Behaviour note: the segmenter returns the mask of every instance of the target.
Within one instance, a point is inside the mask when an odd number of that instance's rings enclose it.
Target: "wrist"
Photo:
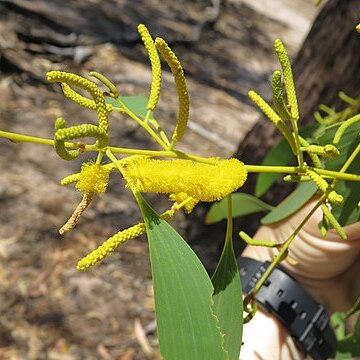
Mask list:
[[[278,318],[287,329],[295,342],[304,352],[309,354],[316,360],[322,360],[327,358],[332,355],[336,342],[336,338],[329,324],[329,316],[323,306],[319,304],[288,274],[282,269],[275,267],[270,274],[267,280],[255,296],[255,300],[267,311]],[[243,286],[244,293],[251,293],[259,280],[265,272],[270,263],[268,262],[260,262],[254,259],[243,257],[238,260]]]

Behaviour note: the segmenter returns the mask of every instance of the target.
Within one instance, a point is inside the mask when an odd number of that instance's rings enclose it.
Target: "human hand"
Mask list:
[[[324,239],[321,234],[318,225],[323,214],[319,208],[302,229],[289,248],[289,256],[293,261],[289,262],[283,261],[280,265],[299,282],[317,302],[325,306],[328,312],[343,311],[349,309],[360,293],[360,284],[357,280],[357,275],[360,271],[360,222],[351,225],[344,228],[347,235],[347,240],[342,240],[334,230],[330,230]],[[288,332],[274,316],[259,310],[251,321],[244,325],[243,344],[241,352],[241,359],[248,360],[256,359],[287,360],[305,359],[305,356],[295,346]],[[282,222],[267,226],[262,226],[254,237],[260,239],[282,242],[288,238],[314,205],[318,199],[314,198],[295,214]],[[272,260],[277,250],[272,248],[248,246],[242,255],[263,261]]]

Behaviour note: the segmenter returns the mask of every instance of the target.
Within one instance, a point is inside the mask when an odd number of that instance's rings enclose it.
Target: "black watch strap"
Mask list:
[[[270,313],[275,314],[288,330],[297,345],[315,360],[323,360],[327,359],[333,355],[336,343],[336,338],[334,333],[329,324],[329,316],[323,306],[315,302],[312,298],[295,279],[279,267],[275,267],[268,278],[255,297],[255,300]],[[239,257],[238,264],[244,293],[250,294],[270,264],[270,262],[266,262],[262,263],[254,259],[243,257]]]

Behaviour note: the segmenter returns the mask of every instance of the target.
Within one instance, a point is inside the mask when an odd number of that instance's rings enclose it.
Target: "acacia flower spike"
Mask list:
[[[97,248],[90,253],[79,261],[77,265],[77,270],[84,270],[94,265],[116,250],[121,244],[129,240],[139,236],[146,232],[146,228],[144,223],[139,223],[135,225],[119,232],[114,235],[107,240]]]
[[[161,66],[160,59],[153,40],[147,28],[144,24],[138,24],[138,31],[144,44],[146,49],[147,49],[151,65],[152,75],[152,80],[149,98],[147,106],[148,110],[154,111],[157,105],[159,99],[161,87]]]
[[[326,204],[322,204],[321,208],[323,212],[324,216],[328,222],[332,225],[335,230],[343,240],[347,240],[347,236],[345,232],[339,223],[329,209]]]
[[[80,217],[89,205],[94,197],[94,193],[84,193],[81,201],[76,208],[71,216],[68,220],[61,228],[59,232],[62,236],[64,233],[69,231],[74,228]]]
[[[325,157],[334,158],[339,157],[340,153],[336,146],[332,144],[327,144],[323,146],[315,145],[311,145],[305,146],[300,148],[301,151],[305,151],[306,152],[310,155],[310,154],[314,154],[319,155]]]
[[[80,149],[72,150],[67,150],[65,146],[65,141],[56,139],[56,134],[54,137],[54,147],[57,154],[63,159],[69,161],[73,160],[78,157],[81,152],[81,150]],[[65,120],[61,117],[56,120],[55,125],[55,135],[58,130],[64,129],[66,126]]]
[[[95,101],[84,96],[83,96],[74,90],[67,84],[65,83],[61,83],[61,87],[65,96],[69,99],[81,106],[92,110],[96,110],[96,105]],[[112,111],[112,105],[110,104],[106,104],[107,109],[108,113]]]
[[[297,153],[295,144],[294,139],[290,131],[286,126],[284,122],[281,118],[271,107],[259,94],[252,90],[251,89],[248,93],[249,98],[256,104],[265,115],[269,118],[282,134],[289,144],[295,156]]]
[[[314,153],[310,151],[308,154],[313,163],[314,167],[321,168],[322,166],[321,161],[317,153]],[[300,147],[300,151],[307,151],[307,149],[311,146],[304,138],[299,135],[299,137],[298,137],[300,145],[301,145],[304,147]]]
[[[313,170],[311,169],[306,169],[306,175],[308,175],[312,181],[316,184],[321,191],[325,193],[328,191],[329,184],[318,174]],[[339,194],[334,190],[333,190],[329,192],[328,197],[329,201],[333,203],[339,204],[343,202],[343,196]]]
[[[277,70],[273,72],[272,79],[272,94],[275,107],[277,112],[283,120],[287,120],[290,119],[291,115],[284,102],[283,95],[281,72]]]
[[[90,267],[102,260],[113,252],[122,244],[132,239],[142,235],[146,232],[146,228],[145,223],[141,222],[117,233],[111,237],[102,244],[97,248],[80,260],[77,265],[77,270],[85,270]],[[161,216],[165,221],[169,222],[173,217],[176,211],[171,209],[164,212]]]
[[[291,115],[293,119],[297,121],[299,118],[299,112],[294,81],[290,61],[286,49],[280,39],[276,39],[274,43],[275,50],[277,54],[282,68],[284,79],[285,88]]]
[[[187,127],[187,123],[189,118],[189,98],[186,81],[183,69],[181,64],[179,60],[175,54],[171,49],[164,39],[160,38],[156,38],[155,43],[156,48],[164,58],[169,66],[171,70],[174,77],[175,84],[178,95],[179,103],[178,114],[178,118],[176,127],[172,136],[173,144],[181,140],[184,134]]]
[[[234,158],[226,160],[219,160],[213,165],[195,162],[188,160],[155,160],[142,156],[134,156],[124,159],[120,164],[123,177],[127,181],[127,185],[134,191],[139,192],[150,192],[168,194],[174,194],[183,192],[195,199],[208,202],[218,200],[235,191],[244,184],[247,177],[247,172],[246,168],[242,162]]]
[[[360,121],[360,114],[357,114],[346,121],[342,124],[340,126],[337,130],[334,136],[333,142],[334,144],[338,144],[340,142],[341,138],[347,129],[355,123]]]
[[[108,117],[108,110],[106,105],[104,96],[98,87],[95,83],[81,76],[71,73],[60,71],[51,71],[47,73],[47,79],[48,81],[64,83],[70,85],[79,87],[89,92],[93,99],[96,105],[96,109],[98,117],[98,125],[101,130],[107,134],[109,124]]]
[[[58,149],[62,150],[62,146],[65,148],[65,145],[60,144],[68,140],[78,139],[84,137],[93,137],[97,139],[97,147],[102,148],[107,146],[108,138],[107,134],[99,127],[95,125],[89,124],[85,124],[74,126],[67,128],[65,126],[65,121],[61,118],[57,120],[55,125],[56,129],[54,138],[55,142],[55,149],[58,150]],[[75,158],[68,158],[65,160],[71,160]],[[62,157],[60,152],[56,152]],[[70,152],[65,149],[68,154]]]

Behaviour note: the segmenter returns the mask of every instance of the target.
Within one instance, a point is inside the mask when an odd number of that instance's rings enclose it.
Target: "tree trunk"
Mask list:
[[[293,64],[294,77],[297,90],[300,112],[300,124],[304,125],[313,121],[313,114],[320,103],[338,107],[341,103],[336,95],[341,90],[353,98],[359,96],[360,70],[360,56],[359,35],[355,29],[358,20],[359,0],[329,0],[318,15]],[[192,245],[199,253],[208,268],[212,270],[219,257],[219,252],[223,241],[225,228],[224,224],[209,226],[204,225],[204,217],[208,209],[207,206],[198,209],[190,219],[190,228],[189,237]],[[236,156],[247,164],[259,164],[271,147],[281,139],[281,135],[269,120],[261,117],[239,145]],[[277,203],[289,194],[292,188],[279,181],[271,188],[271,192],[264,196],[265,200],[272,203]],[[259,215],[245,217],[235,222],[235,234],[241,229],[253,234],[258,226]],[[241,192],[254,193],[255,176],[250,176]],[[244,246],[237,241],[238,252]]]

